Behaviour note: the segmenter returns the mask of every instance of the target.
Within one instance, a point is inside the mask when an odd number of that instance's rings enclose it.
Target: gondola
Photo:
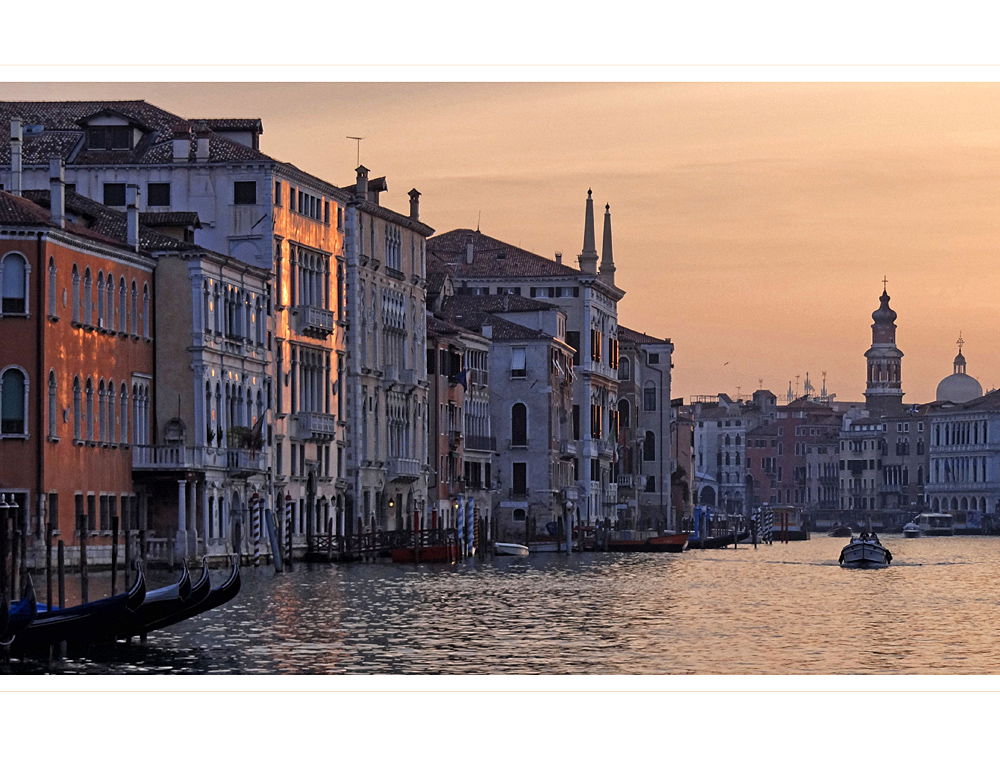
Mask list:
[[[91,644],[114,639],[123,618],[137,610],[143,603],[146,593],[141,561],[136,561],[137,576],[133,585],[127,592],[103,599],[64,609],[47,609],[37,613],[35,620],[15,637],[12,648],[16,653],[43,650],[52,645],[65,641],[71,646]]]
[[[35,620],[37,613],[37,604],[33,584],[29,575],[28,575],[22,598],[19,602],[10,605],[5,613],[7,622],[4,632],[0,634],[0,645],[9,646],[16,637]]]
[[[730,533],[714,537],[700,538],[689,538],[687,544],[689,549],[714,549],[723,548],[735,543],[749,538],[750,534],[749,529],[737,534]]]
[[[175,605],[171,611],[154,618],[152,617],[139,628],[133,630],[131,635],[145,635],[153,631],[167,627],[190,617],[199,612],[196,608],[205,602],[211,591],[211,585],[207,558],[203,558],[202,576],[191,587],[187,598],[182,605]]]
[[[191,602],[177,613],[149,628],[145,631],[158,630],[194,617],[224,604],[238,595],[241,587],[239,555],[232,555],[233,568],[230,577],[220,586],[209,591],[204,590],[209,586],[207,566],[204,570],[203,576],[192,590],[192,596],[203,591],[205,595],[200,602]]]
[[[192,585],[186,562],[182,560],[182,576],[178,582],[146,593],[143,603],[136,611],[123,617],[121,625],[115,634],[116,638],[128,638],[146,633],[149,628],[165,618],[177,613],[191,601]]]

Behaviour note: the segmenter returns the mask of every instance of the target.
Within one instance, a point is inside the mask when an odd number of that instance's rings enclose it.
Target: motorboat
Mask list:
[[[952,515],[947,513],[923,513],[918,516],[915,522],[920,531],[921,536],[950,536],[954,535],[954,519]]]
[[[910,522],[903,526],[902,534],[906,538],[915,538],[921,535],[920,527],[914,522]]]
[[[529,555],[529,548],[524,545],[513,543],[502,543],[498,542],[494,544],[494,555],[499,556],[526,557]]]
[[[621,532],[617,536],[609,538],[606,545],[606,550],[610,552],[667,552],[676,553],[683,552],[687,546],[690,534],[686,532],[650,536],[646,539],[642,533]]]
[[[880,543],[877,537],[873,534],[862,533],[859,537],[853,537],[849,544],[842,549],[839,560],[842,567],[859,568],[876,568],[887,567],[891,564],[892,558],[891,552]]]
[[[835,525],[828,535],[832,537],[849,538],[853,535],[853,530],[851,526],[847,525]]]

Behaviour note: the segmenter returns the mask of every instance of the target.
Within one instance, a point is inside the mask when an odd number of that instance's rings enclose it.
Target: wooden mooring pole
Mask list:
[[[117,582],[118,560],[119,516],[112,516],[112,535],[111,558],[111,594],[113,597],[116,593]]]
[[[89,581],[87,559],[87,524],[85,515],[81,515],[79,519],[80,553],[80,576],[81,602],[85,604],[89,601]]]
[[[46,552],[46,604],[49,609],[54,609],[55,605],[53,599],[53,589],[52,554],[54,530],[54,525],[50,521],[46,526],[46,540],[45,544]]]

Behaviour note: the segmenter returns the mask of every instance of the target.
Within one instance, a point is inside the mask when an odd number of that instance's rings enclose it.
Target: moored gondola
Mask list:
[[[146,633],[150,627],[178,612],[191,601],[192,586],[186,562],[182,562],[182,576],[178,582],[152,591],[148,591],[142,604],[136,611],[123,617],[119,628],[115,635],[118,638],[128,638]]]
[[[200,612],[199,608],[209,596],[211,591],[211,585],[207,558],[203,558],[202,575],[190,588],[189,594],[185,602],[180,606],[176,606],[172,612],[150,620],[137,630],[133,631],[133,635],[144,635],[156,630],[164,628],[194,616]]]
[[[241,586],[239,556],[232,555],[232,572],[229,578],[217,588],[210,589],[209,585],[207,565],[204,569],[203,576],[192,590],[192,600],[198,595],[202,595],[200,601],[191,601],[177,613],[146,629],[147,633],[154,630],[158,630],[186,620],[225,604],[238,595]]]
[[[0,634],[0,645],[9,646],[19,633],[29,626],[35,620],[37,613],[37,604],[33,584],[29,575],[20,601],[9,606],[5,613],[7,622],[4,632]]]
[[[136,611],[142,604],[145,598],[145,578],[140,560],[136,562],[137,576],[132,587],[125,593],[65,609],[48,609],[38,612],[33,622],[16,635],[13,641],[12,648],[15,653],[28,653],[46,649],[50,646],[63,641],[72,646],[90,644],[114,639],[124,617]]]
[[[687,545],[689,549],[713,549],[724,548],[730,545],[744,540],[750,537],[750,531],[746,530],[736,534],[730,533],[712,537],[700,538],[696,539],[692,537],[688,540]]]

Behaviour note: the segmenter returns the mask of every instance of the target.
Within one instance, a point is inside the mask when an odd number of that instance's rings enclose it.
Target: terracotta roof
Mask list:
[[[428,295],[434,295],[440,292],[444,284],[447,277],[447,273],[442,271],[436,271],[434,272],[428,271],[426,279],[427,283],[427,291]]]
[[[450,272],[458,278],[542,277],[546,278],[580,276],[580,271],[549,259],[473,230],[457,229],[427,239],[428,260],[435,255],[441,263],[447,265]],[[466,246],[470,237],[473,241],[473,260],[471,264],[466,263]]]
[[[207,118],[203,119],[190,119],[193,121],[199,121],[205,123],[211,130],[221,132],[232,131],[246,132],[247,131],[259,134],[263,134],[262,121],[258,118]]]
[[[626,341],[638,344],[661,344],[665,345],[671,343],[669,339],[662,339],[650,336],[644,333],[641,333],[623,326],[619,323],[618,330],[619,341]]]
[[[480,312],[457,313],[445,316],[445,319],[463,328],[476,331],[481,333],[482,327],[487,325],[492,327],[492,341],[550,341],[555,339],[545,332],[529,328],[512,322],[490,313]]]
[[[448,297],[442,305],[443,312],[451,314],[460,313],[488,312],[492,313],[545,311],[558,309],[556,305],[511,294],[502,295],[455,295]]]
[[[195,228],[202,228],[199,217],[197,212],[179,211],[166,211],[162,212],[140,212],[140,224],[152,227],[161,226],[191,226]]]
[[[50,225],[50,214],[29,200],[0,190],[0,222],[5,224]]]
[[[43,130],[37,134],[24,133],[22,159],[25,165],[46,164],[50,158],[63,158],[67,165],[158,164],[173,162],[173,140],[175,128],[188,136],[190,143],[189,157],[193,160],[196,147],[196,137],[191,122],[141,100],[133,101],[88,101],[38,102],[8,101],[0,102],[0,123],[7,124],[13,117],[20,117],[23,127],[42,126]],[[90,117],[107,112],[119,114],[145,132],[131,150],[83,150],[84,128],[81,124]],[[210,131],[209,162],[272,160],[267,155]],[[199,122],[211,130],[213,121],[221,123],[220,131],[234,130],[225,125],[232,123],[259,123],[259,119],[204,119]],[[9,141],[3,138],[0,142],[0,165],[10,165]]]

